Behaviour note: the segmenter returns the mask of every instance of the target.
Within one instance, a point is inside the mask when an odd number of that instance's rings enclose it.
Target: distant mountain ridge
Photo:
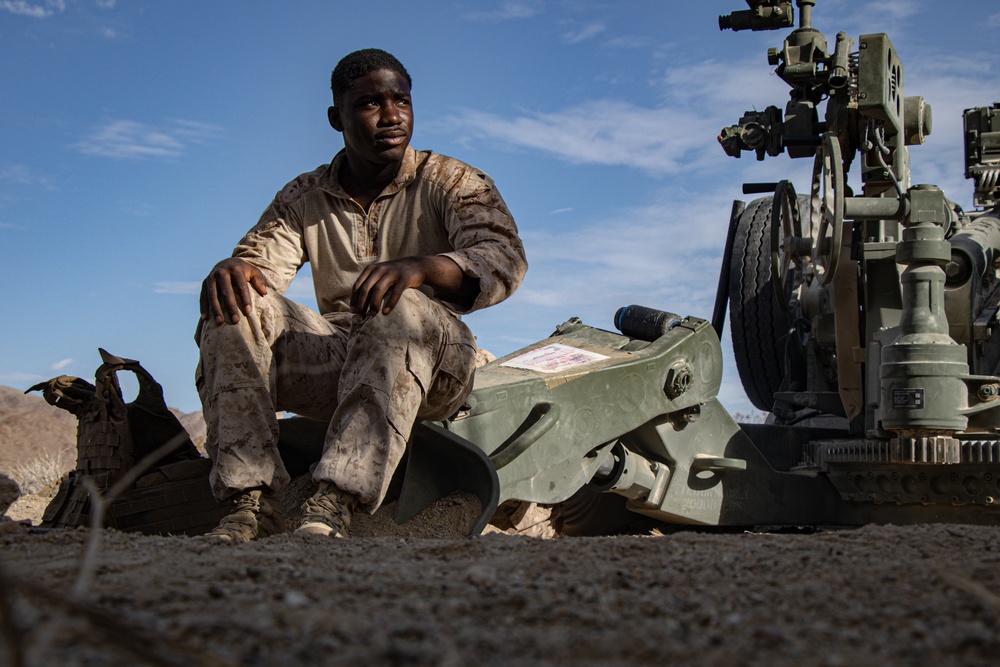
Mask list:
[[[39,394],[25,394],[20,390],[0,385],[0,471],[10,470],[12,465],[45,455],[65,455],[70,465],[75,461],[76,431],[76,418],[67,412],[49,405]]]
[[[77,419],[68,412],[50,405],[38,394],[24,394],[22,390],[0,385],[0,471],[9,471],[11,466],[45,455],[64,456],[70,468],[75,461],[76,433]],[[171,408],[198,447],[203,450],[205,435],[205,423],[201,412],[185,413]]]

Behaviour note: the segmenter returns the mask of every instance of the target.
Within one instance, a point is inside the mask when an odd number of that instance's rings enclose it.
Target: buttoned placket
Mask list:
[[[377,254],[379,215],[380,208],[379,201],[380,198],[376,198],[372,203],[366,215],[365,221],[367,229],[366,237],[368,244],[368,248],[369,257],[373,257]]]
[[[413,180],[412,168],[406,170],[406,175],[399,176],[391,183],[376,197],[367,210],[358,202],[344,191],[337,179],[338,167],[338,159],[343,153],[339,153],[328,168],[328,176],[335,184],[325,189],[335,196],[345,198],[354,206],[358,216],[354,224],[354,250],[358,261],[366,261],[376,257],[379,237],[380,214],[383,200],[392,198]],[[409,154],[414,150],[408,147],[407,156],[410,160],[404,159],[403,167],[413,161]]]
[[[367,211],[352,197],[351,202],[359,212],[355,224],[355,252],[359,260],[367,260],[376,256],[377,252],[379,216],[379,200],[386,195],[380,195],[370,206]]]

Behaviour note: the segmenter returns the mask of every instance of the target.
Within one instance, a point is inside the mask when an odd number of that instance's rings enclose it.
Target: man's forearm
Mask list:
[[[442,300],[454,302],[465,307],[471,306],[479,291],[479,280],[464,273],[454,259],[441,255],[426,257],[431,267],[427,274],[426,284],[434,290],[436,296]]]

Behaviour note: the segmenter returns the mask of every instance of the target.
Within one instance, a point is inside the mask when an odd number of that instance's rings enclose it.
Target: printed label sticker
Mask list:
[[[544,373],[557,373],[567,369],[610,358],[605,355],[561,344],[549,344],[537,349],[526,352],[500,364],[503,366],[528,370]]]

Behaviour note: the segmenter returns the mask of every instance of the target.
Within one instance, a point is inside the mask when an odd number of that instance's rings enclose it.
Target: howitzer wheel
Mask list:
[[[780,302],[783,297],[772,279],[772,226],[774,197],[764,197],[750,202],[738,219],[732,247],[729,290],[732,340],[736,364],[743,385],[749,399],[758,409],[770,411],[773,404],[773,396],[780,388],[785,375],[785,342],[788,334],[790,318]]]
[[[779,306],[786,314],[790,312],[790,304],[795,286],[795,276],[793,270],[793,264],[801,266],[801,257],[812,252],[812,240],[803,238],[802,229],[802,217],[800,213],[799,201],[791,181],[783,180],[777,184],[772,202],[770,229],[771,257],[771,281]]]
[[[843,161],[838,138],[835,134],[829,132],[823,135],[823,140],[816,153],[813,172],[811,194],[811,228],[816,234],[814,256],[816,264],[823,269],[822,282],[824,286],[829,285],[837,271],[843,240],[845,181]]]

